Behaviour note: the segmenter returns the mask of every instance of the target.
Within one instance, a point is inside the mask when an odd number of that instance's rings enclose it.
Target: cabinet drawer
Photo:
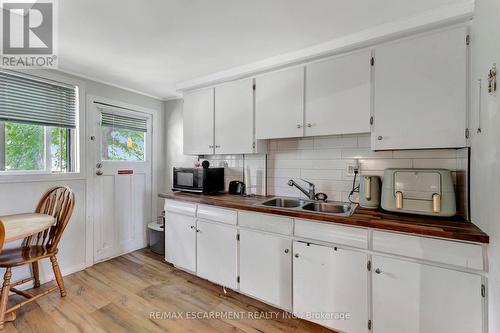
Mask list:
[[[238,216],[239,226],[241,227],[275,233],[286,235],[291,235],[293,228],[293,219],[274,215],[254,213],[239,211]]]
[[[164,210],[168,212],[173,212],[178,213],[189,216],[196,216],[196,208],[197,208],[196,204],[192,204],[174,200],[170,200],[166,199],[165,202],[164,206]]]
[[[387,232],[373,231],[373,250],[386,253],[421,259],[474,269],[483,270],[483,254],[481,245],[443,240]]]
[[[202,219],[214,221],[233,225],[237,225],[237,212],[232,210],[218,208],[210,206],[203,205],[199,205],[198,208],[197,217]]]
[[[352,227],[348,227],[327,223],[316,222],[305,220],[295,219],[295,236],[313,239],[337,244],[341,244],[366,249],[368,246],[368,230],[366,229]]]

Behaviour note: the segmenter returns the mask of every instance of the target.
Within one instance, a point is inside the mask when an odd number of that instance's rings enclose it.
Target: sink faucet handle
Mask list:
[[[313,184],[315,183],[313,183],[302,178],[300,178],[302,181],[308,184],[312,187],[316,186]]]

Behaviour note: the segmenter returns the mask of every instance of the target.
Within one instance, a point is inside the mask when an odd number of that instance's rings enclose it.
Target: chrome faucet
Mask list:
[[[306,182],[309,186],[309,190],[306,190],[292,179],[288,181],[288,185],[290,186],[294,186],[302,192],[311,200],[316,200],[316,198],[315,185],[311,182],[301,179],[302,181]]]

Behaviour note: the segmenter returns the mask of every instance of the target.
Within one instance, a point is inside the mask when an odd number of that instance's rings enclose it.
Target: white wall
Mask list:
[[[489,280],[488,284],[489,304],[489,323],[490,333],[500,333],[500,191],[500,113],[499,92],[494,95],[488,94],[486,80],[488,71],[493,62],[500,66],[500,0],[476,0],[476,7],[472,29],[472,78],[471,83],[473,98],[471,162],[471,209],[472,221],[490,236],[489,255]],[[479,116],[479,97],[478,78],[482,78],[483,86],[481,94],[482,101],[480,114],[482,133],[476,133]]]
[[[33,181],[14,180],[4,181],[0,175],[0,215],[12,214],[33,211],[41,195],[50,187],[61,184],[70,186],[75,191],[76,201],[75,210],[62,239],[59,247],[60,251],[58,257],[61,269],[64,275],[84,268],[86,263],[86,245],[85,241],[86,225],[86,183],[85,172],[78,179]],[[164,148],[164,135],[163,102],[155,99],[104,84],[55,71],[58,76],[81,80],[85,85],[86,93],[156,110],[158,118],[157,137],[155,144],[156,157],[162,157]],[[157,158],[153,162],[153,173],[156,173],[156,192],[164,191],[164,158]],[[46,281],[53,278],[49,260],[45,260],[41,267],[41,280]],[[27,277],[29,273],[29,267],[23,267],[15,269],[13,279],[17,279]],[[157,202],[158,210],[161,211],[162,202],[158,198]],[[85,124],[80,124],[80,131],[85,131]],[[12,247],[21,243],[6,244],[6,247]],[[86,156],[81,156],[82,163],[86,162]],[[0,279],[3,275],[3,271],[0,271]]]

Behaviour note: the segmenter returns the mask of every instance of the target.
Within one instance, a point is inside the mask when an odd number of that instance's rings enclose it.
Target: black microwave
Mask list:
[[[173,168],[173,186],[172,190],[176,191],[180,191],[200,193],[215,193],[224,191],[224,168]]]

